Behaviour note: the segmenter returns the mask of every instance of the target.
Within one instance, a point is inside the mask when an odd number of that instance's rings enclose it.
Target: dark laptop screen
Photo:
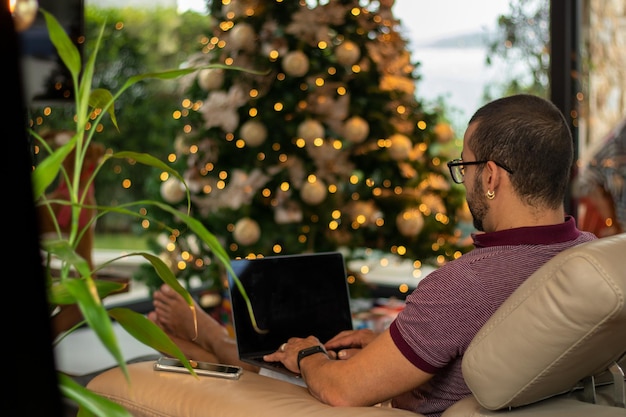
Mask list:
[[[352,329],[349,294],[343,257],[339,252],[276,256],[253,259],[232,260],[232,266],[250,299],[258,327],[269,332],[260,335],[252,327],[247,307],[239,290],[229,273],[229,283],[235,329],[240,355],[265,353],[274,351],[291,336],[304,337],[315,334],[323,343],[343,330]]]

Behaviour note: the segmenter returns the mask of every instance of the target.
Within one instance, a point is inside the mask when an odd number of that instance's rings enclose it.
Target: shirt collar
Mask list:
[[[563,242],[577,238],[581,232],[577,229],[575,219],[571,216],[566,216],[564,222],[555,225],[523,227],[486,233],[473,233],[472,237],[476,248],[483,247],[510,245],[550,244]]]

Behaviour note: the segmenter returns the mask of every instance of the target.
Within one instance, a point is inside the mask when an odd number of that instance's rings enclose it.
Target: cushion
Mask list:
[[[600,373],[626,353],[626,233],[582,244],[560,253],[539,269],[513,293],[480,330],[465,353],[462,367],[465,380],[479,403],[489,410],[526,405],[568,391],[585,377]]]
[[[177,416],[196,417],[209,417],[213,416],[226,417],[290,417],[294,416],[323,417],[418,417],[422,415],[403,410],[395,409],[388,406],[360,407],[334,407],[323,404],[313,397],[306,388],[280,380],[245,371],[238,380],[232,380],[203,376],[196,378],[188,374],[157,371],[153,370],[154,360],[129,364],[130,385],[118,366],[93,378],[87,385],[90,390],[122,405],[136,417],[173,417]]]

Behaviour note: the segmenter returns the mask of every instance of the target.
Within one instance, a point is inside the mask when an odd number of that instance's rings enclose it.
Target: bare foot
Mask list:
[[[193,311],[184,299],[168,285],[164,284],[153,295],[153,304],[156,309],[147,316],[160,326],[163,330],[172,335],[184,340],[193,341],[197,340],[196,328],[194,321]],[[194,306],[197,316],[201,315],[201,309],[194,300]]]
[[[163,284],[160,289],[154,292],[153,297],[153,304],[156,309],[148,314],[148,318],[154,322],[170,335],[186,341],[195,342],[206,348],[211,345],[211,340],[219,337],[223,337],[228,334],[226,328],[219,323],[201,308],[194,300],[194,304],[197,320],[197,329],[194,323],[193,312],[183,297],[166,284]]]

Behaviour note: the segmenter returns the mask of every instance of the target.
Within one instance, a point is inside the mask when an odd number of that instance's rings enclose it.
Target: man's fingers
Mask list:
[[[355,348],[351,348],[349,349],[342,349],[337,352],[337,359],[343,360],[348,359],[352,357],[357,354],[360,350],[360,349]]]

